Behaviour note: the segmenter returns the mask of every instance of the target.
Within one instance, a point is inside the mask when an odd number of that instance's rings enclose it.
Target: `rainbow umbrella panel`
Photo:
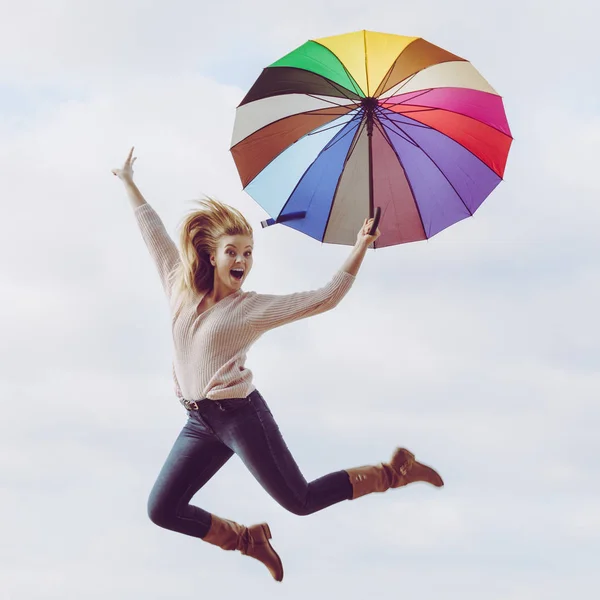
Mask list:
[[[264,69],[237,109],[231,151],[245,191],[272,217],[265,224],[281,223],[325,243],[353,245],[364,219],[374,215],[375,207],[381,207],[380,236],[374,247],[384,247],[428,238],[474,213],[502,179],[512,139],[501,98],[470,62],[420,38],[362,31],[309,41]]]

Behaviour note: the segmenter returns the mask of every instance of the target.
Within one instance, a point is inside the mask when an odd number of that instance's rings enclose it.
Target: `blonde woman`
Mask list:
[[[179,251],[167,233],[158,215],[144,199],[133,180],[133,147],[122,168],[111,171],[124,182],[141,234],[155,263],[171,309],[174,350],[173,374],[176,392],[187,413],[187,419],[150,493],[148,511],[151,521],[164,528],[196,537],[226,550],[237,550],[262,562],[277,582],[283,579],[282,562],[270,543],[271,533],[267,523],[247,527],[219,517],[191,504],[190,500],[234,454],[238,455],[256,479],[280,505],[297,515],[307,515],[343,501],[421,481],[440,487],[444,482],[434,470],[418,462],[408,450],[397,448],[389,462],[337,471],[310,482],[305,479],[286,445],[267,403],[253,384],[252,372],[245,366],[246,352],[268,330],[330,310],[338,304],[352,286],[368,247],[380,234],[379,230],[369,235],[372,219],[365,220],[349,257],[326,285],[320,289],[285,295],[269,295],[243,291],[242,286],[253,266],[253,229],[241,213],[232,207],[209,199],[199,202],[198,209],[187,215],[181,226]]]

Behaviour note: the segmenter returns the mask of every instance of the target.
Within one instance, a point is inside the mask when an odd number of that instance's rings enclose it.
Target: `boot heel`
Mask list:
[[[279,582],[283,580],[283,566],[279,556],[268,541],[271,537],[271,531],[267,523],[258,524],[247,527],[226,519],[222,519],[213,514],[211,518],[211,525],[208,533],[203,539],[207,542],[226,550],[238,550],[243,554],[257,560],[265,565],[274,579]]]
[[[263,532],[268,540],[272,539],[271,531],[267,523],[262,523],[261,526]]]

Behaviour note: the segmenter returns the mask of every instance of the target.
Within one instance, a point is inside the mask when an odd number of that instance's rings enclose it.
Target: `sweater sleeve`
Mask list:
[[[161,219],[153,208],[148,204],[144,204],[134,209],[134,214],[146,245],[157,268],[165,292],[170,298],[170,287],[168,281],[168,276],[172,270],[180,260],[179,252],[175,244],[168,234]]]
[[[347,293],[355,280],[354,276],[340,269],[329,283],[317,290],[293,293],[288,295],[270,295],[251,292],[245,303],[245,314],[247,321],[251,327],[258,331],[263,332],[297,320],[322,313],[332,309],[338,304]]]

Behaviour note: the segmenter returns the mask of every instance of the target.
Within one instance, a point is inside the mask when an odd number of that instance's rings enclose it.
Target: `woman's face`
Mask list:
[[[241,235],[235,235],[233,236],[224,236],[220,238],[216,252],[210,256],[211,263],[215,268],[215,286],[218,280],[221,285],[232,291],[238,290],[242,285],[249,273],[252,267],[253,261],[252,253],[253,249],[253,240],[251,236]]]

